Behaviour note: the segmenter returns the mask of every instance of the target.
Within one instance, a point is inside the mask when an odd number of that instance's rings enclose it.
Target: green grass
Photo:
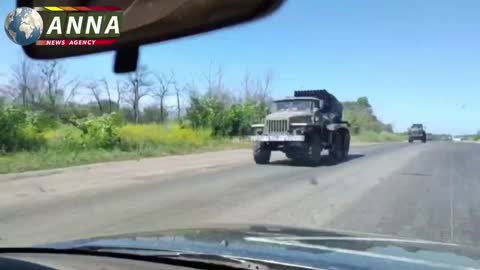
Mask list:
[[[132,152],[130,153],[117,150],[87,150],[71,152],[73,151],[64,151],[56,149],[43,149],[43,150],[32,152],[21,152],[0,156],[0,173],[20,172],[34,170],[65,167],[69,166],[86,164],[98,162],[118,160],[134,159],[138,156]]]
[[[212,138],[210,130],[195,130],[174,124],[162,125],[151,124],[147,125],[135,125],[129,124],[118,129],[118,134],[122,142],[113,149],[96,149],[80,144],[81,133],[78,129],[68,126],[62,126],[54,130],[47,131],[42,134],[46,142],[46,146],[37,151],[26,151],[0,155],[0,173],[20,172],[34,170],[57,168],[101,162],[125,160],[132,160],[150,157],[155,157],[231,149],[250,148],[252,144],[246,139]],[[365,132],[352,137],[352,142],[381,142],[406,140],[405,136],[386,132],[379,133],[371,132]]]
[[[119,128],[117,132],[122,143],[112,149],[96,149],[82,143],[81,137],[82,133],[76,128],[69,126],[62,126],[54,130],[45,131],[42,135],[47,144],[38,151],[24,151],[0,155],[0,173],[21,172],[25,171],[65,167],[92,163],[136,159],[161,156],[174,155],[251,147],[251,143],[245,139],[212,138],[210,129],[196,130],[185,128],[175,124],[165,125],[150,124],[146,125],[135,125],[129,124]]]
[[[106,150],[102,149],[86,149],[78,151],[67,151],[59,149],[45,149],[33,152],[19,152],[0,156],[0,173],[5,173],[20,172],[44,169],[59,168],[101,162],[128,160],[132,160],[150,157],[158,157],[162,156],[175,155],[232,149],[247,148],[251,147],[250,141],[242,140],[232,140],[222,139],[209,142],[202,146],[197,147],[173,145],[153,146],[146,146],[130,151],[123,151],[119,149]]]

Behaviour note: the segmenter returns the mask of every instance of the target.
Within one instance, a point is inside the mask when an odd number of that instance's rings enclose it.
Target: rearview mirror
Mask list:
[[[138,48],[142,45],[178,38],[205,32],[253,20],[269,14],[277,9],[283,4],[284,0],[125,0],[119,1],[101,0],[17,0],[17,7],[29,7],[35,9],[41,15],[43,22],[43,29],[37,42],[23,47],[26,54],[30,57],[36,59],[53,59],[90,54],[109,51],[116,51],[115,72],[128,72],[136,69],[138,54]],[[119,24],[120,31],[116,33],[115,24]],[[96,40],[100,41],[88,43],[84,40]],[[114,22],[110,20],[113,16],[117,17]]]

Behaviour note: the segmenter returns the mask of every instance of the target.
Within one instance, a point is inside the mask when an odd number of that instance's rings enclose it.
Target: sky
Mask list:
[[[252,74],[261,76],[270,70],[274,75],[272,96],[277,97],[292,95],[294,89],[327,89],[342,101],[355,100],[361,96],[367,96],[378,118],[387,123],[392,123],[396,131],[403,131],[414,122],[423,123],[432,133],[472,134],[480,130],[480,18],[480,0],[399,0],[395,1],[375,0],[289,0],[281,9],[271,16],[261,20],[205,34],[142,47],[140,63],[158,72],[174,72],[178,81],[190,82],[195,80],[200,87],[210,67],[222,66],[226,84],[232,89],[240,89],[242,78],[247,70]],[[114,80],[112,52],[68,59],[62,62],[70,77],[85,80],[104,78]],[[5,33],[0,33],[0,82],[8,77],[10,68],[23,54],[21,48],[10,41]],[[0,1],[0,17],[5,17],[14,7],[14,1]]]

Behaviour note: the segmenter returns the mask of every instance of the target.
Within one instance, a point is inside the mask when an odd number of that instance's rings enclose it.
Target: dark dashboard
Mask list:
[[[162,264],[153,262],[104,257],[94,256],[70,255],[46,254],[2,254],[0,257],[0,270],[83,270],[108,270],[112,269],[121,270],[151,270],[155,269],[170,270],[191,270],[192,268]]]

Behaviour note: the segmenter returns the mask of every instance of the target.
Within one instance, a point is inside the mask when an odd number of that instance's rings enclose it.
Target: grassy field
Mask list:
[[[0,155],[0,173],[8,173],[53,168],[58,168],[100,162],[137,159],[162,156],[231,149],[250,148],[253,144],[247,139],[213,138],[209,130],[195,130],[188,128],[183,128],[178,125],[125,125],[117,130],[121,143],[112,149],[101,149],[85,146],[80,143],[81,131],[72,127],[64,126],[41,133],[46,142],[46,146],[36,151],[18,152]],[[351,137],[353,142],[376,142],[399,141],[405,140],[404,136],[391,133],[378,133],[370,132]]]
[[[151,157],[157,157],[171,155],[176,155],[200,152],[232,149],[247,148],[251,147],[250,142],[244,140],[240,141],[233,141],[221,140],[210,144],[195,148],[185,147],[147,147],[133,151],[123,151],[119,149],[108,150],[98,149],[87,149],[79,151],[64,151],[56,149],[43,149],[39,151],[31,152],[19,152],[12,154],[4,155],[0,156],[0,173],[5,173],[18,172],[54,168],[59,168],[77,165],[88,164],[99,162],[117,161],[124,160],[132,160]]]
[[[82,134],[78,129],[68,126],[64,126],[44,132],[41,136],[47,141],[46,146],[36,151],[23,151],[0,155],[0,173],[8,173],[53,168],[59,168],[92,163],[146,158],[170,155],[177,155],[200,152],[244,148],[251,148],[251,143],[246,139],[212,138],[210,130],[195,130],[188,128],[183,128],[178,125],[132,125],[128,124],[116,130],[121,142],[118,146],[111,149],[104,149],[83,145],[80,139]]]

